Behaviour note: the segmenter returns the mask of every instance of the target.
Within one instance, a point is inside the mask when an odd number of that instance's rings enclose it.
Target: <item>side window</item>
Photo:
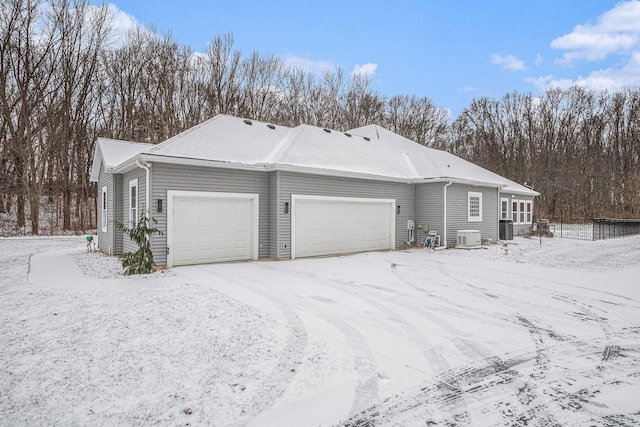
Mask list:
[[[512,204],[512,220],[514,224],[517,224],[518,222],[518,201],[513,201]]]
[[[131,228],[136,227],[138,218],[138,178],[130,181],[129,184],[129,223]]]
[[[478,222],[482,221],[482,193],[474,192],[468,192],[468,222]]]
[[[533,223],[532,222],[532,201],[527,201],[526,204],[526,222],[529,224]]]
[[[501,198],[500,217],[501,220],[505,220],[509,219],[509,199],[505,198]]]
[[[524,201],[520,201],[520,207],[519,212],[520,216],[519,223],[523,224],[524,222],[525,224],[525,203]]]
[[[108,213],[107,186],[103,186],[101,192],[101,224],[102,232],[108,232]]]

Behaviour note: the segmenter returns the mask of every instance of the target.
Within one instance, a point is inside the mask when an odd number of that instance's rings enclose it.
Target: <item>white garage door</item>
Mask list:
[[[169,252],[167,263],[169,267],[173,266],[254,259],[258,257],[257,243],[258,229],[258,194],[252,194],[183,192],[168,192],[168,239]]]
[[[292,195],[293,206],[292,213],[292,258],[391,249],[395,248],[395,199],[372,199],[327,197]]]

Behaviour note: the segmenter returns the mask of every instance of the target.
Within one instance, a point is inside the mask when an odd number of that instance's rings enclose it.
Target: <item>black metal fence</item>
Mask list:
[[[546,229],[556,237],[586,240],[602,240],[640,234],[640,220],[634,219],[596,218],[591,219],[579,218],[560,218],[552,220],[539,220],[537,226],[538,230],[542,230]]]

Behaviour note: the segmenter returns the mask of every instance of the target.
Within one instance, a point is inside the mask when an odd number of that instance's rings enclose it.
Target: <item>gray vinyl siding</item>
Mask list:
[[[146,170],[138,168],[122,175],[122,184],[121,184],[123,205],[121,210],[122,214],[122,222],[126,227],[130,227],[129,218],[130,220],[129,211],[130,206],[129,193],[129,185],[130,181],[137,178],[138,180],[137,198],[138,202],[138,209],[137,213],[138,219],[146,208],[145,204],[146,194]],[[122,233],[121,232],[123,252],[136,252],[138,249],[137,245],[127,236]]]
[[[259,194],[259,257],[270,257],[270,205],[269,201],[270,189],[270,177],[268,172],[247,171],[207,167],[199,167],[153,163],[151,169],[153,183],[150,203],[153,207],[152,217],[157,221],[156,227],[163,231],[163,235],[155,235],[152,241],[152,248],[154,255],[154,260],[157,265],[166,265],[167,227],[167,191],[196,191]],[[157,199],[163,200],[163,212],[157,212]],[[144,187],[140,187],[143,195]]]
[[[99,206],[98,213],[98,248],[105,253],[114,255],[123,253],[123,235],[116,227],[116,222],[122,222],[122,175],[106,173],[103,166],[100,172],[98,183]],[[102,232],[102,187],[107,186],[107,232]]]
[[[101,169],[98,182],[98,192],[99,198],[97,230],[98,240],[98,248],[105,253],[113,252],[114,248],[114,228],[115,226],[113,222],[114,202],[114,191],[113,174],[106,173],[103,166]],[[102,232],[102,189],[105,185],[107,188],[107,232]]]
[[[113,211],[112,219],[109,223],[109,227],[113,230],[113,250],[112,254],[123,254],[123,233],[117,229],[115,223],[123,223],[123,203],[124,203],[122,191],[122,186],[123,176],[120,174],[112,174],[113,182],[113,188],[114,194],[112,199],[113,203]]]
[[[457,236],[457,230],[473,229],[480,230],[482,239],[490,238],[494,241],[498,239],[498,216],[496,208],[498,205],[498,192],[496,188],[480,187],[458,184],[453,184],[447,187],[447,224],[446,241],[449,246],[455,245]],[[468,222],[468,192],[473,192],[482,193],[482,222]]]
[[[408,236],[407,231],[407,220],[414,219],[415,211],[415,186],[410,184],[357,179],[313,175],[285,172],[280,171],[280,180],[279,210],[287,202],[291,203],[291,194],[302,195],[365,198],[396,199],[396,205],[400,205],[400,214],[396,214],[396,239],[395,244],[397,248],[404,246]],[[278,223],[279,257],[291,257],[291,211],[287,214],[281,214]],[[282,243],[287,243],[287,249],[282,248]]]
[[[283,213],[283,207],[279,206],[280,194],[279,182],[280,180],[280,171],[275,171],[270,173],[269,190],[269,209],[270,213],[269,230],[269,257],[279,259],[279,249],[280,245],[277,230],[277,224],[279,223],[280,217]]]
[[[420,245],[424,243],[424,233],[430,231],[434,231],[443,237],[443,191],[444,183],[431,183],[426,184],[416,184],[416,244]]]
[[[533,196],[527,196],[509,193],[504,192],[500,192],[499,198],[504,198],[509,199],[509,219],[512,219],[512,204],[513,200],[524,201],[532,201],[532,222],[533,220],[533,215],[535,215],[535,204]],[[513,225],[513,235],[515,236],[524,234],[530,232],[532,229],[532,223],[519,224],[515,223]]]

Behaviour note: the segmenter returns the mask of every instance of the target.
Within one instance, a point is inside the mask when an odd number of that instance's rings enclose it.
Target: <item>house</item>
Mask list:
[[[148,211],[163,234],[151,236],[155,263],[168,266],[264,258],[281,259],[393,249],[411,244],[421,244],[427,231],[435,231],[440,237],[440,245],[455,246],[458,229],[479,229],[482,238],[499,239],[499,219],[513,219],[515,233],[530,229],[532,223],[534,191],[446,152],[425,147],[376,125],[370,125],[343,132],[306,125],[291,128],[224,115],[219,115],[157,145],[142,144],[99,138],[96,145],[90,180],[98,183],[99,200],[98,219],[99,248],[113,255],[136,250],[135,245],[113,225],[115,221],[134,225],[141,213]]]

